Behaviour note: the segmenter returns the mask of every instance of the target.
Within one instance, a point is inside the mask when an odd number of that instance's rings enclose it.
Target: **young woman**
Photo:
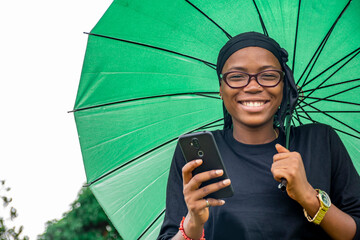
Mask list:
[[[225,107],[225,129],[213,132],[230,179],[199,188],[202,182],[221,176],[224,172],[215,170],[201,173],[193,176],[192,171],[202,164],[201,159],[186,163],[179,148],[176,149],[170,171],[168,183],[165,218],[158,239],[252,239],[360,239],[360,179],[342,142],[331,127],[320,124],[311,124],[291,129],[289,149],[285,148],[286,138],[284,131],[284,115],[291,113],[296,103],[297,93],[292,74],[286,63],[288,54],[272,39],[259,33],[251,32],[238,35],[231,39],[221,50],[218,57],[217,70],[220,81],[220,94]],[[208,194],[225,187],[232,183],[234,196],[225,200],[206,198]],[[278,191],[277,184],[283,179],[287,179],[287,187],[285,192]]]

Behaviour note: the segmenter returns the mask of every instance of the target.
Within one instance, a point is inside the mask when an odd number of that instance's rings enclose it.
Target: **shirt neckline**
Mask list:
[[[231,148],[236,152],[240,153],[246,151],[247,153],[262,154],[266,151],[272,150],[276,151],[274,146],[278,143],[284,146],[285,146],[285,134],[279,127],[279,134],[278,138],[277,138],[272,141],[268,143],[262,144],[248,144],[242,143],[236,140],[233,136],[233,129],[229,129],[225,130],[225,138]]]

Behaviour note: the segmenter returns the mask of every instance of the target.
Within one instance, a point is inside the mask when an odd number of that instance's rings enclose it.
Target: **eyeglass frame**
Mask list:
[[[282,71],[277,69],[269,69],[267,70],[261,71],[255,74],[250,74],[245,72],[239,71],[233,71],[227,72],[223,74],[220,74],[220,80],[223,80],[230,88],[237,89],[246,87],[250,82],[252,77],[254,77],[256,82],[261,86],[264,87],[276,87],[283,79],[285,75],[286,74]],[[275,71],[279,73],[280,74],[280,78],[278,82],[275,85],[271,86],[265,86],[260,83],[257,78],[258,75],[264,72],[268,72],[269,71]],[[235,73],[234,72],[242,73],[247,75],[249,76],[248,81],[244,86],[238,87],[234,87],[230,86],[230,85],[226,80],[226,76],[231,73]]]

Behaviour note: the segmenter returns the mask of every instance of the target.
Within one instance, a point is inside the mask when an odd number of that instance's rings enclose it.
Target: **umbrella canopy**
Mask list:
[[[360,0],[303,1],[281,0],[276,1],[258,0],[229,0],[225,1],[211,0],[115,0],[90,33],[74,111],[88,184],[92,191],[120,234],[125,239],[155,239],[157,235],[164,216],[166,186],[168,171],[178,135],[203,129],[210,130],[222,128],[222,104],[218,95],[219,87],[215,66],[218,52],[228,39],[241,32],[254,31],[265,33],[279,42],[289,53],[289,65],[293,70],[299,89],[300,98],[291,123],[295,126],[311,122],[320,122],[334,126],[347,148],[357,169],[360,170],[360,84]]]

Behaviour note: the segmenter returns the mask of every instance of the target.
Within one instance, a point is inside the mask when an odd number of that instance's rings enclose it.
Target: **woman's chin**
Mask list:
[[[267,125],[272,126],[273,124],[273,118],[269,119],[265,119],[260,117],[248,117],[250,118],[240,119],[234,119],[233,117],[233,122],[234,128],[237,124],[237,126],[241,126],[249,128],[257,128],[267,126]]]

